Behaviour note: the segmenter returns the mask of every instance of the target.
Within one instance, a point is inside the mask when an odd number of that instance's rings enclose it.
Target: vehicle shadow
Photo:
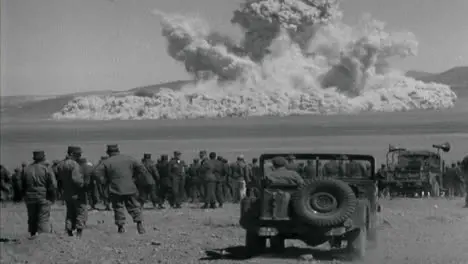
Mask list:
[[[337,260],[344,261],[351,261],[352,259],[345,251],[341,249],[337,250],[328,250],[312,248],[287,247],[284,251],[280,253],[266,252],[258,256],[253,257],[248,255],[246,248],[243,246],[235,246],[231,247],[219,249],[207,250],[205,252],[206,256],[201,258],[200,260],[207,260],[205,261],[226,259],[229,260],[245,260],[253,258],[265,258],[288,259],[297,259],[327,261]]]

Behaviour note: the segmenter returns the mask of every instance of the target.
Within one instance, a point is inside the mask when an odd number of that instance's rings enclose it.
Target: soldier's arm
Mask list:
[[[156,179],[158,182],[160,179],[160,175],[159,173],[156,165],[152,165],[152,171],[154,179]]]
[[[106,185],[108,181],[106,171],[105,163],[103,162],[101,162],[94,168],[93,173],[94,177],[100,184],[105,185]]]
[[[55,190],[59,187],[58,186],[56,176],[53,169],[49,168],[47,170],[48,177],[47,177],[49,181],[49,187]]]
[[[154,185],[155,183],[152,177],[146,168],[143,164],[135,160],[133,162],[134,178],[141,177],[143,178],[145,184],[148,185]]]

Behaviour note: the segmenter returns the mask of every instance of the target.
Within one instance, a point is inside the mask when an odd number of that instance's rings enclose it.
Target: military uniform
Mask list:
[[[164,208],[164,204],[167,199],[172,207],[173,206],[174,206],[173,202],[172,193],[172,183],[169,172],[169,166],[168,155],[162,155],[160,160],[157,165],[157,169],[160,176],[160,181],[158,185],[159,199],[159,206],[161,209]]]
[[[174,151],[174,157],[169,163],[169,173],[172,184],[172,190],[173,206],[179,209],[184,198],[185,187],[184,189],[185,173],[185,169],[186,165],[185,165],[184,161],[180,160],[181,153],[178,151]]]
[[[196,199],[198,202],[201,197],[202,199],[202,182],[201,180],[199,171],[200,167],[200,163],[198,158],[197,158],[195,159],[194,159],[192,164],[190,164],[190,165],[187,172],[187,180],[186,184],[189,185],[189,197],[191,198],[191,202],[194,202]]]
[[[34,162],[25,168],[24,172],[21,179],[21,192],[24,196],[24,200],[26,204],[28,216],[28,232],[33,236],[39,233],[43,233],[50,232],[50,225],[49,221],[51,208],[51,203],[55,202],[55,197],[57,185],[56,179],[53,171],[43,163],[45,159],[45,155],[44,151],[34,151],[33,156]]]
[[[134,181],[134,179],[141,175],[147,186],[154,185],[154,181],[147,171],[144,166],[132,157],[121,154],[117,145],[108,145],[107,148],[108,159],[103,161],[95,170],[95,174],[102,184],[108,184],[110,197],[114,211],[114,215],[115,223],[118,227],[118,232],[122,234],[125,230],[124,226],[126,220],[124,208],[125,207],[137,225],[138,232],[141,234],[145,232],[142,222],[143,221],[141,207],[138,201],[137,196],[138,191]]]
[[[463,174],[465,185],[465,208],[468,208],[468,155],[466,156],[465,156],[461,163],[461,166]]]
[[[242,156],[240,156],[235,163],[231,164],[230,168],[231,170],[231,182],[232,186],[233,202],[238,204],[245,194],[244,191],[247,182],[249,181],[248,176],[248,168],[244,161]]]
[[[89,183],[89,179],[85,179],[85,173],[79,163],[77,162],[81,155],[81,147],[70,146],[68,149],[68,154],[67,158],[59,163],[56,168],[58,177],[61,179],[63,187],[63,198],[66,204],[66,210],[65,229],[70,236],[73,236],[73,231],[77,229],[77,235],[80,236],[82,231],[86,225],[88,207],[87,209],[87,183]]]
[[[303,170],[303,178],[306,179],[313,179],[318,177],[317,172],[317,168],[313,161],[312,160],[308,160],[306,165]]]
[[[110,205],[111,203],[109,193],[109,188],[108,184],[102,184],[98,178],[97,177],[96,173],[96,169],[102,162],[108,158],[108,156],[101,156],[99,163],[94,167],[92,174],[92,178],[97,186],[98,191],[101,202],[105,205],[105,210],[110,211]]]
[[[222,195],[222,191],[220,181],[220,176],[223,169],[223,163],[216,159],[216,153],[210,153],[210,159],[204,159],[201,164],[200,168],[200,172],[204,175],[205,191],[205,202],[202,208],[206,208],[210,207],[212,208],[216,208],[216,204],[217,200],[221,206],[223,202]]]
[[[283,157],[276,157],[271,161],[273,162],[274,170],[267,175],[267,177],[271,184],[278,185],[302,185],[304,184],[304,180],[302,178],[296,171],[292,170],[286,168],[287,162]]]
[[[6,201],[10,199],[11,193],[11,173],[2,165],[0,165],[0,201]]]
[[[151,154],[145,153],[143,159],[142,158],[142,163],[148,172],[152,177],[155,184],[150,187],[150,189],[145,189],[144,183],[138,185],[144,185],[140,187],[139,186],[140,195],[140,199],[142,206],[143,206],[149,196],[154,207],[158,204],[158,189],[157,191],[158,184],[160,180],[160,176],[157,168],[155,163],[154,162],[151,158]]]
[[[448,197],[453,198],[455,195],[456,190],[457,186],[461,180],[461,175],[459,175],[459,172],[455,164],[452,164],[452,166],[446,170],[444,177],[445,188],[446,187],[448,191]]]

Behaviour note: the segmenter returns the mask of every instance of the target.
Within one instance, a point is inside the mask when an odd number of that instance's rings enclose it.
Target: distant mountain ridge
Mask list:
[[[468,66],[464,66],[462,67],[456,67],[448,70],[441,73],[430,73],[418,71],[410,71],[406,72],[406,76],[412,77],[412,78],[426,82],[435,82],[445,84],[453,87],[458,87],[463,86],[468,87]]]

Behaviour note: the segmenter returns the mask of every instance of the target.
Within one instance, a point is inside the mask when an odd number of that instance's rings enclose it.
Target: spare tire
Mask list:
[[[307,180],[305,184],[293,195],[293,206],[296,214],[306,223],[319,227],[330,227],[342,224],[354,213],[358,202],[355,194],[351,187],[346,183],[342,181],[333,179],[314,179],[312,180]]]

